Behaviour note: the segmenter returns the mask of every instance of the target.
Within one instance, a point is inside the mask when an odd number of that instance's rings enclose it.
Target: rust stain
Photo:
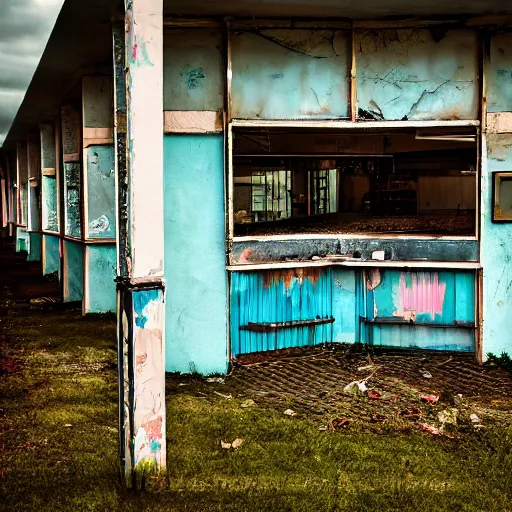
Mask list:
[[[321,269],[315,268],[296,268],[298,269],[271,271],[264,272],[264,286],[269,287],[281,281],[283,282],[286,290],[290,289],[293,281],[296,280],[301,286],[304,282],[304,280],[309,279],[315,285],[321,274]]]

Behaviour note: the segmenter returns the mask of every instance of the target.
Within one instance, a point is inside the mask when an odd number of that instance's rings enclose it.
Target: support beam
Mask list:
[[[118,337],[120,450],[121,464],[127,486],[136,489],[143,487],[148,472],[162,472],[166,467],[165,414],[164,321],[163,250],[163,9],[162,0],[134,0],[127,2],[124,22],[113,22],[114,79],[114,130],[118,211]]]

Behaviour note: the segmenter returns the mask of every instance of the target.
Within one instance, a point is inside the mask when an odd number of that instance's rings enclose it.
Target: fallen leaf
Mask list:
[[[233,449],[237,449],[243,444],[244,440],[239,438],[236,438],[231,445]]]
[[[225,381],[224,378],[218,377],[209,377],[211,378],[207,378],[206,381],[208,383],[215,383],[224,384]]]
[[[291,409],[288,409],[284,411],[284,414],[288,416],[296,416],[297,414],[296,412]]]
[[[64,424],[64,427],[69,428],[67,427],[72,427],[72,424]]]
[[[350,424],[349,420],[345,418],[335,418],[331,420],[329,420],[329,425],[328,425],[330,429],[335,431],[346,427]]]
[[[248,399],[246,400],[240,404],[240,407],[244,408],[248,408],[256,406],[256,405],[255,401],[251,399]]]
[[[382,397],[378,392],[370,391],[368,393],[368,397],[371,399],[376,399],[374,400],[381,399],[382,399]]]
[[[229,449],[233,446],[232,445],[231,443],[225,443],[225,442],[221,440],[220,442],[222,450],[223,449]]]

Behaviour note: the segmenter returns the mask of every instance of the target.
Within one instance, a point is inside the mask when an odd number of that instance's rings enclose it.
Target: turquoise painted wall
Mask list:
[[[349,116],[349,101],[350,35],[348,31],[318,30],[287,30],[265,29],[260,31],[236,33],[232,37],[232,78],[233,117],[255,119],[344,118]]]
[[[57,179],[53,176],[42,176],[42,228],[45,230],[58,232],[59,228],[58,226],[57,203],[58,199],[57,192]]]
[[[175,372],[225,373],[227,368],[227,284],[225,250],[223,135],[169,135],[164,137],[165,271],[166,289],[166,371]]]
[[[29,239],[29,243],[27,261],[32,261],[36,262],[41,261],[42,253],[42,233],[28,232]]]
[[[505,34],[494,34],[491,39],[490,62],[487,84],[487,97],[488,101],[487,106],[489,112],[499,112],[512,111],[512,33]]]
[[[28,235],[25,228],[16,227],[16,252],[27,251],[28,249],[28,245],[27,241]]]
[[[116,245],[87,245],[86,249],[88,256],[88,290],[89,296],[85,308],[85,313],[102,313],[110,311],[116,311],[116,285],[115,281],[116,275]]]
[[[51,274],[57,271],[60,275],[60,255],[59,248],[60,240],[58,236],[43,234],[43,248],[44,252],[43,265],[43,275]]]
[[[84,263],[83,244],[74,242],[68,240],[64,240],[64,255],[65,277],[66,281],[64,287],[64,302],[68,302],[81,301],[83,297],[83,277]]]
[[[115,238],[116,232],[116,212],[114,158],[114,150],[113,145],[95,145],[87,148],[87,215],[88,236],[91,238]]]
[[[505,351],[512,355],[512,340],[510,319],[512,315],[512,223],[491,223],[493,201],[491,172],[496,171],[512,171],[512,134],[487,134],[486,138],[487,154],[482,170],[481,188],[482,192],[481,213],[481,260],[483,268],[483,349],[484,355],[490,352],[498,355]]]

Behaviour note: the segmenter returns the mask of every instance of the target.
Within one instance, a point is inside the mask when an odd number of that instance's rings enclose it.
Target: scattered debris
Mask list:
[[[232,448],[236,450],[237,449],[243,444],[244,440],[239,438],[238,438],[234,440],[232,444]]]
[[[441,424],[441,428],[443,429],[445,425],[452,425],[456,427],[458,418],[458,409],[454,408],[448,408],[438,413],[438,419]]]
[[[68,428],[74,426],[71,424],[64,424],[64,427]]]
[[[369,364],[369,365],[362,366],[357,368],[358,371],[364,371],[374,369],[375,366],[373,364]]]
[[[288,409],[284,411],[284,414],[288,416],[296,416],[297,414],[296,412],[291,409]]]
[[[318,428],[318,431],[322,431],[323,432],[328,430],[328,427],[326,426],[322,426]]]
[[[450,356],[448,359],[437,364],[435,365],[438,367],[448,363],[452,361],[453,360],[453,356]]]
[[[215,394],[223,398],[227,399],[231,399],[233,398],[231,394],[228,395],[220,393],[216,391],[214,391],[214,395]]]
[[[49,304],[55,304],[59,302],[59,298],[55,297],[41,297],[39,298],[35,298],[30,300],[30,304],[34,305]]]
[[[248,399],[246,400],[240,404],[240,407],[244,408],[248,408],[255,407],[256,405],[255,401],[251,399]]]
[[[218,377],[209,377],[211,378],[207,378],[206,381],[208,383],[215,383],[224,384],[225,380],[224,378]]]
[[[328,425],[329,430],[334,431],[340,430],[349,426],[350,422],[348,419],[344,418],[335,418],[329,420]]]
[[[220,442],[221,444],[221,448],[224,449],[231,449],[236,450],[242,445],[244,441],[243,439],[237,438],[231,443],[227,443],[221,440]]]
[[[343,389],[346,392],[353,393],[351,394],[365,393],[368,389],[366,385],[366,380],[360,380],[358,381],[354,381],[346,385]]]
[[[387,418],[387,417],[381,414],[375,413],[374,412],[371,416],[371,422],[375,423],[378,422],[384,422]]]
[[[420,409],[417,407],[413,406],[409,409],[405,409],[399,412],[399,414],[405,418],[414,421],[422,417],[422,413]]]
[[[421,369],[419,370],[422,376],[427,379],[431,379],[432,378],[432,374],[428,371],[424,369]]]
[[[423,402],[431,403],[435,403],[438,402],[439,398],[439,396],[437,395],[425,395],[420,397]]]
[[[368,397],[371,399],[378,400],[382,399],[382,396],[380,394],[380,393],[372,391],[368,391]]]
[[[478,428],[483,428],[484,426],[482,423],[480,418],[474,413],[472,413],[469,418],[475,428],[480,429]]]
[[[417,424],[421,429],[434,435],[440,435],[441,433],[441,431],[437,428],[434,426],[423,423],[417,423]]]

